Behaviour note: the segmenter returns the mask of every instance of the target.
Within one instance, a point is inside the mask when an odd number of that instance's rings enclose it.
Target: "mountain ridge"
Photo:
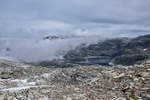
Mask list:
[[[98,42],[97,44],[92,44],[88,46],[84,47],[82,46],[78,47],[75,49],[68,52],[64,57],[67,61],[74,63],[84,62],[85,61],[84,57],[95,56],[99,56],[99,59],[103,59],[103,57],[106,58],[106,57],[110,59],[110,60],[111,61],[106,64],[112,63],[117,64],[128,65],[132,65],[141,61],[144,60],[148,59],[150,57],[149,53],[150,55],[150,35],[143,35],[145,36],[141,36],[134,38],[119,38],[109,39],[102,42]]]

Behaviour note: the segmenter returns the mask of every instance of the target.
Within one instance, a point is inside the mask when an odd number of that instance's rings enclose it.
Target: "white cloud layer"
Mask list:
[[[41,36],[46,33],[44,32],[53,33],[57,33],[64,34],[62,33],[70,34],[70,31],[75,31],[79,29],[87,28],[91,33],[98,32],[95,34],[103,34],[102,32],[110,34],[113,33],[118,33],[122,34],[123,33],[132,31],[131,35],[132,34],[139,34],[139,32],[144,33],[149,33],[149,30],[145,29],[140,30],[140,27],[149,27],[150,23],[149,19],[150,15],[149,8],[150,10],[150,1],[148,0],[116,0],[114,1],[106,0],[61,0],[63,1],[57,0],[5,0],[0,0],[0,31],[0,36],[21,37],[37,37]],[[134,28],[130,28],[131,27],[138,27],[139,29],[134,31]],[[32,32],[33,36],[30,36]],[[127,30],[126,27],[129,27]]]
[[[0,45],[0,49],[6,47],[10,46],[12,48],[12,52],[10,54],[4,53],[4,50],[0,50],[1,57],[6,56],[15,57],[21,59],[28,59],[39,60],[39,58],[48,59],[56,55],[61,48],[61,51],[66,50],[71,46],[75,46],[81,43],[96,40],[94,39],[92,40],[91,37],[107,38],[112,37],[128,36],[132,37],[143,34],[150,34],[150,10],[149,12],[150,6],[150,0],[91,0],[0,0],[0,43],[5,44],[4,42],[7,41],[5,45]],[[42,38],[47,35],[56,35],[60,35],[71,36],[71,35],[75,36],[79,36],[86,37],[81,39],[69,40],[53,42],[44,42],[34,43],[38,40]]]

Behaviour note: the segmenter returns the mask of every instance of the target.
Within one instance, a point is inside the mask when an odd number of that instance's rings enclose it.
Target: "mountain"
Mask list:
[[[42,38],[44,39],[41,40],[52,40],[65,39],[78,38],[80,38],[80,36],[76,36],[72,35],[68,36],[63,35],[65,36],[61,35],[57,36],[59,35],[48,35]]]
[[[72,50],[68,52],[60,62],[57,59],[50,62],[49,61],[41,62],[35,66],[32,64],[14,62],[6,60],[0,59],[0,100],[150,100],[150,59],[149,61],[150,53],[150,35],[146,35],[135,38],[129,39],[131,38],[123,38],[109,39],[104,41],[97,42],[99,43],[89,45],[83,44]],[[110,62],[115,64],[130,65],[132,66],[128,66],[112,65],[111,67],[105,66],[101,66],[100,64],[106,65],[110,65]],[[42,67],[44,66],[50,66],[48,67]],[[38,66],[41,64],[43,66]],[[137,63],[140,62],[141,64]]]
[[[149,58],[150,56],[150,35],[146,35],[144,36],[140,36],[131,40],[127,45],[124,45],[126,46],[122,48],[122,51],[120,55],[115,57],[114,59],[114,63],[119,64],[123,64],[123,65],[127,64],[130,65],[136,63],[136,62],[144,60]]]
[[[97,64],[106,65],[115,64],[128,65],[132,65],[136,63],[140,63],[140,62],[149,58],[150,58],[150,35],[143,35],[145,36],[141,36],[134,38],[115,38],[106,40],[102,42],[101,41],[96,44],[92,44],[87,46],[82,45],[73,50],[69,51],[64,57],[64,58],[67,62],[81,64],[85,64],[89,65],[90,64]]]
[[[51,35],[44,37],[43,40],[52,40],[63,39],[62,37],[56,36],[49,36]]]
[[[43,66],[54,65],[62,65],[62,67],[69,66],[72,64],[89,65],[95,64],[106,65],[120,64],[123,65],[132,65],[136,63],[140,63],[145,60],[149,58],[150,58],[150,35],[138,36],[140,37],[132,38],[114,38],[105,40],[101,40],[97,43],[97,39],[91,37],[92,39],[75,36],[66,36],[48,35],[38,42],[35,41],[37,40],[27,40],[29,39],[21,40],[16,40],[0,39],[0,45],[1,43],[0,50],[0,57],[4,58],[9,57],[20,61],[27,62],[38,62],[38,64]],[[64,59],[60,61],[58,60],[52,61],[45,61],[51,58],[54,59],[60,58],[60,57]],[[27,52],[29,51],[33,53],[31,53]]]

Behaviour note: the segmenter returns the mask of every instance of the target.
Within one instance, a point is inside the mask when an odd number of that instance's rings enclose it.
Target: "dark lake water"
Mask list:
[[[80,62],[77,64],[86,65],[91,65],[95,64],[104,65],[109,65],[109,62],[112,60],[109,58],[88,58],[88,60],[87,58],[85,62]]]

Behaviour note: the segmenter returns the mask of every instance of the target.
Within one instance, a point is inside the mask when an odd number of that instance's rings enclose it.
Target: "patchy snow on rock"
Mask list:
[[[21,80],[17,79],[13,80],[11,80],[11,82],[15,82],[19,85],[17,86],[35,86],[36,84],[36,82],[28,82],[28,79]]]
[[[29,65],[22,65],[21,67],[26,69],[27,68],[32,67]]]
[[[35,86],[36,84],[36,82],[30,82],[27,84]]]
[[[32,87],[38,87],[34,85],[36,85],[36,82],[28,82],[28,79],[21,79],[23,80],[19,79],[13,79],[15,80],[6,79],[0,79],[1,84],[10,83],[7,85],[12,84],[16,84],[16,85],[14,88],[13,85],[10,89],[10,86],[6,86],[0,89],[0,91],[17,91],[31,88]],[[9,87],[9,88],[8,89],[8,87]]]
[[[23,87],[17,87],[4,89],[0,90],[5,92],[6,91],[18,91],[28,89],[32,87],[36,87],[34,86],[25,86]]]
[[[143,48],[143,51],[147,51],[146,47],[144,50]]]
[[[16,79],[15,80],[11,80],[11,82],[16,82],[27,83],[27,79],[22,80]]]

